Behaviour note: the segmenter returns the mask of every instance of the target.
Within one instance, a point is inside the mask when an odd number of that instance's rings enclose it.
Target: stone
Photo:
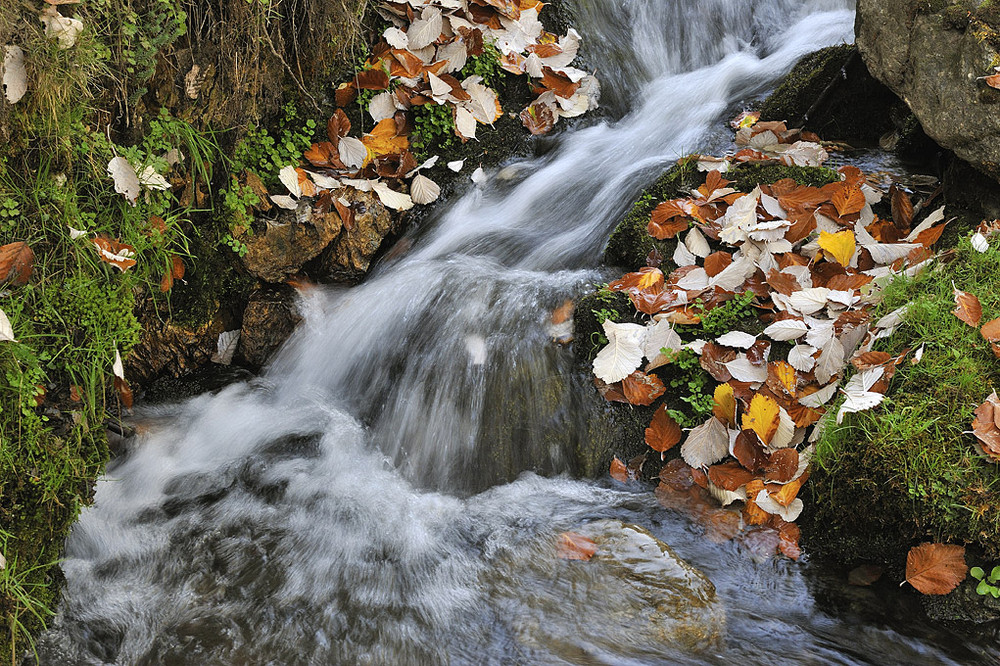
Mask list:
[[[298,311],[294,289],[283,285],[279,287],[266,287],[256,290],[250,297],[244,313],[237,353],[251,366],[257,368],[263,367],[270,357],[292,333],[302,318]]]
[[[346,228],[330,246],[321,258],[319,271],[323,277],[353,281],[361,278],[368,270],[373,260],[387,237],[399,231],[404,215],[393,215],[379,200],[373,192],[363,192],[348,188],[337,193],[349,202],[354,218],[350,229]]]
[[[528,649],[542,649],[575,664],[580,655],[606,652],[614,655],[627,645],[631,656],[666,663],[679,652],[707,652],[719,647],[725,628],[725,613],[710,579],[677,556],[670,547],[639,526],[615,520],[599,520],[573,529],[597,543],[597,553],[588,561],[565,560],[558,558],[555,538],[505,557],[483,583],[494,588],[490,595],[501,609],[509,605],[511,612],[507,616],[512,634]]]
[[[315,214],[310,203],[303,201],[295,211],[281,210],[275,221],[268,221],[265,233],[253,235],[247,242],[247,252],[243,259],[243,264],[252,275],[266,282],[277,283],[300,271],[305,264],[319,255],[341,233],[342,223],[335,209],[324,215]]]
[[[219,318],[194,326],[186,326],[162,321],[154,315],[139,317],[143,327],[139,342],[126,357],[126,376],[133,385],[143,385],[163,375],[178,377],[208,364],[215,350],[218,336],[225,328]]]
[[[973,3],[959,2],[930,4],[923,0],[858,0],[856,33],[859,50],[871,73],[907,103],[930,138],[994,179],[1000,178],[1000,91],[990,87],[980,78],[994,73],[994,66],[1000,62],[997,34]]]

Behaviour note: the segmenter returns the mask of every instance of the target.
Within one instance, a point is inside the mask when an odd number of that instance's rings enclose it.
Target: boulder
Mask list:
[[[627,648],[630,656],[663,663],[679,653],[710,651],[719,647],[725,628],[725,614],[712,583],[704,574],[678,557],[669,546],[641,527],[614,520],[598,520],[573,530],[595,541],[598,550],[589,561],[559,559],[553,540],[504,557],[485,582],[499,607],[509,606],[510,612],[499,615],[508,619],[510,631],[525,648],[553,653],[568,663],[578,663],[581,654],[620,654],[623,647]]]
[[[400,230],[403,217],[399,215],[394,215],[382,204],[374,193],[349,189],[337,193],[348,201],[353,215],[353,220],[329,247],[320,259],[319,274],[323,277],[353,281],[363,277],[386,238]]]
[[[857,0],[857,46],[871,73],[907,103],[928,135],[940,145],[996,180],[1000,177],[1000,91],[989,87],[982,78],[993,73],[1000,60],[998,35],[992,26],[998,24],[992,4],[970,1],[929,3],[924,0]]]
[[[126,372],[130,382],[140,385],[147,383],[162,375],[178,377],[208,364],[215,350],[218,336],[225,328],[221,320],[217,318],[201,324],[186,326],[162,321],[155,316],[142,316],[143,329],[138,343],[126,357]]]
[[[283,285],[278,287],[266,287],[256,290],[250,297],[244,313],[237,353],[243,357],[249,365],[259,368],[265,364],[271,355],[291,334],[302,318],[298,311],[294,289]]]
[[[251,274],[266,282],[281,282],[299,271],[309,261],[320,255],[330,242],[340,234],[342,226],[340,216],[333,210],[324,215],[315,214],[310,203],[303,201],[295,211],[282,210],[274,221],[268,221],[265,233],[252,236],[247,243],[247,252],[243,258],[244,265]]]

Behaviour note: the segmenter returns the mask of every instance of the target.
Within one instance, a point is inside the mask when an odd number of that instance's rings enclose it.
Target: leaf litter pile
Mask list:
[[[547,134],[561,118],[577,117],[598,106],[599,84],[593,75],[571,66],[579,50],[580,35],[571,28],[563,37],[547,32],[538,18],[544,3],[534,0],[409,0],[405,2],[381,2],[377,11],[391,24],[356,76],[336,89],[336,104],[342,108],[356,101],[360,91],[375,91],[364,110],[375,126],[359,138],[351,135],[351,123],[340,107],[327,124],[327,140],[314,144],[303,155],[307,167],[286,166],[279,175],[289,193],[269,197],[278,206],[294,210],[302,197],[317,197],[315,207],[324,214],[334,207],[342,218],[349,215],[349,202],[336,191],[344,187],[374,193],[386,207],[400,211],[438,199],[440,186],[419,172],[437,164],[438,155],[419,164],[409,149],[414,107],[429,105],[445,106],[453,119],[455,135],[463,142],[476,139],[477,125],[491,125],[504,114],[497,93],[478,74],[457,78],[469,58],[482,55],[487,46],[500,53],[499,66],[508,73],[530,77],[535,98],[518,116],[531,134]],[[462,161],[448,164],[456,172],[463,168]],[[475,170],[473,180],[481,178],[481,170]],[[344,219],[345,227],[351,228],[351,219]]]
[[[923,349],[909,349],[895,356],[871,349],[875,341],[890,336],[906,315],[904,307],[873,321],[883,287],[899,275],[914,276],[934,260],[933,246],[945,229],[944,209],[914,204],[903,190],[893,186],[886,193],[855,166],[841,167],[839,182],[813,188],[785,178],[745,192],[733,188],[725,173],[739,163],[820,166],[829,158],[818,137],[776,123],[741,117],[736,120],[738,153],[724,158],[694,156],[705,183],[685,195],[659,203],[652,211],[647,230],[655,239],[676,239],[672,271],[660,270],[661,258],[652,253],[646,266],[609,284],[610,289],[625,293],[646,324],[602,322],[608,342],[592,361],[596,385],[606,400],[653,406],[668,390],[659,374],[687,349],[698,355],[701,367],[716,381],[711,418],[685,432],[661,402],[644,434],[647,445],[661,455],[680,444],[680,456],[662,467],[657,495],[665,505],[687,511],[715,542],[739,538],[750,551],[761,556],[800,557],[798,518],[804,506],[799,494],[810,473],[810,463],[828,411],[843,396],[834,418],[879,406],[897,368],[906,361],[919,363]],[[964,548],[926,543],[914,549],[907,577],[920,592],[947,594],[965,577]],[[682,339],[686,326],[699,323],[703,315],[745,293],[752,294],[752,303],[764,328],[760,336],[734,329],[714,339]],[[638,477],[638,464],[613,460],[610,474],[620,482]],[[1000,455],[1000,408],[992,412],[981,417]],[[974,304],[956,289],[956,316],[976,317]],[[892,218],[881,218],[872,208],[888,197]],[[1000,336],[998,321],[987,333]]]

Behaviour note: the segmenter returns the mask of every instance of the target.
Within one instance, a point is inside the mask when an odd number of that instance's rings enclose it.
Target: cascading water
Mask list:
[[[957,663],[971,656],[850,618],[834,618],[818,610],[799,565],[750,560],[735,547],[711,544],[650,497],[583,481],[529,475],[483,490],[527,468],[557,473],[574,469],[572,446],[587,437],[589,393],[574,389],[570,354],[549,344],[545,324],[550,308],[585,287],[610,229],[643,184],[677,156],[712,144],[709,127],[731,103],[766,87],[805,52],[852,37],[852,3],[838,0],[576,0],[577,24],[609,97],[625,114],[621,120],[563,133],[545,157],[515,164],[500,178],[450,204],[406,256],[381,266],[365,284],[348,290],[316,290],[305,298],[306,322],[261,379],[178,405],[144,409],[144,432],[100,482],[95,506],[83,513],[67,546],[65,600],[58,620],[39,646],[43,664],[249,664],[622,663]],[[607,599],[616,595],[617,583],[540,564],[539,545],[560,531],[608,518],[644,525],[714,581],[726,620],[721,640],[698,643],[649,639],[634,626],[650,602],[623,597],[614,614],[601,608],[564,608],[567,598]]]

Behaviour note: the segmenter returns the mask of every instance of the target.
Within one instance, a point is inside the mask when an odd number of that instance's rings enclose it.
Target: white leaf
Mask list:
[[[876,323],[876,328],[893,328],[904,322],[908,310],[909,304],[907,304],[891,312],[879,319]]]
[[[290,196],[286,195],[269,195],[270,200],[276,205],[281,208],[289,210],[296,210],[298,204],[297,200]]]
[[[456,173],[461,171],[464,166],[464,160],[458,160],[452,161],[447,163],[446,167]]]
[[[679,267],[696,265],[697,259],[695,255],[691,253],[684,243],[678,242],[672,257],[674,263]],[[707,285],[707,278],[706,280],[706,287]]]
[[[211,358],[211,362],[227,366],[231,364],[234,355],[237,348],[241,333],[240,329],[230,330],[219,334],[217,342],[217,349]]]
[[[917,227],[916,226],[904,240],[907,242],[914,242],[919,235],[924,231],[930,228],[944,219],[944,214],[945,206],[942,206],[929,215]]]
[[[122,380],[125,380],[123,362],[119,351],[116,346],[115,351],[115,358],[113,364],[113,372],[114,376]]]
[[[359,168],[363,165],[368,153],[367,148],[361,140],[353,137],[345,136],[340,139],[338,146],[340,157],[345,166],[355,169]]]
[[[711,496],[719,502],[721,506],[725,507],[735,501],[747,501],[745,486],[742,486],[735,491],[729,491],[719,487],[709,482],[707,489]]]
[[[788,363],[794,368],[802,372],[809,372],[815,367],[815,359],[813,355],[817,350],[813,346],[799,344],[795,346],[789,351],[788,358]]]
[[[667,320],[660,320],[647,326],[647,332],[643,351],[644,355],[649,361],[646,372],[666,364],[667,358],[660,350],[665,349],[672,352],[676,352],[680,350],[683,344],[679,336],[674,329],[672,324]]]
[[[703,468],[715,464],[729,455],[729,433],[724,424],[715,417],[711,417],[709,420],[691,430],[686,440],[681,447],[681,456],[688,465],[695,468]]]
[[[789,303],[794,309],[803,314],[812,314],[826,307],[828,297],[830,290],[825,287],[815,287],[808,289],[804,289],[793,293],[789,298]]]
[[[298,175],[294,166],[289,165],[282,168],[279,172],[279,179],[293,197],[300,198],[302,194],[298,179]]]
[[[757,268],[752,259],[745,257],[740,257],[734,261],[719,273],[715,276],[709,279],[708,286],[713,288],[717,288],[731,292],[736,292],[743,283],[752,275],[756,272]]]
[[[422,49],[430,45],[442,34],[442,17],[440,9],[428,7],[423,10],[420,19],[411,23],[406,33],[408,43],[407,47],[411,52]]]
[[[745,356],[741,356],[736,359],[725,364],[725,366],[730,373],[737,381],[753,383],[762,383],[767,381],[767,365],[756,366],[750,363],[749,359]]]
[[[845,389],[846,397],[838,412],[836,420],[837,424],[841,424],[846,413],[854,413],[870,409],[878,405],[884,400],[885,396],[880,393],[867,391],[847,393]]]
[[[794,421],[784,407],[779,406],[779,423],[770,443],[768,445],[768,451],[771,452],[778,449],[785,448],[793,444],[796,431],[796,426]]]
[[[491,125],[502,115],[498,110],[497,95],[495,91],[479,83],[466,79],[462,85],[472,98],[467,104],[478,122]]]
[[[18,102],[25,94],[27,90],[27,75],[24,60],[23,50],[17,45],[6,45],[4,49],[4,58],[2,70],[2,83],[7,101],[12,104]]]
[[[468,56],[468,49],[464,40],[456,39],[437,48],[435,61],[447,61],[446,66],[440,71],[443,73],[452,73],[460,70],[466,65]]]
[[[409,46],[409,40],[406,33],[395,27],[390,27],[384,31],[383,36],[388,44],[393,48],[406,50]]]
[[[49,6],[46,10],[40,13],[39,18],[45,27],[45,34],[47,38],[58,40],[59,49],[68,49],[75,44],[79,35],[83,30],[83,24],[80,20],[63,16],[58,13],[54,6]]]
[[[593,362],[593,368],[595,375],[603,381],[610,384],[622,380],[640,367],[644,355],[643,346],[647,332],[645,327],[635,324],[619,324],[608,319],[603,322],[603,330],[609,342],[597,355]]]
[[[109,161],[107,168],[107,173],[114,181],[115,187],[115,191],[125,196],[128,201],[134,206],[141,190],[141,184],[137,175],[133,167],[124,157],[116,156]]]
[[[818,391],[809,395],[798,399],[798,402],[804,406],[814,409],[818,409],[830,401],[836,393],[839,382],[832,382]]]
[[[485,171],[481,167],[477,167],[473,172],[470,177],[471,181],[476,184],[480,184],[486,182],[487,178]]]
[[[393,99],[393,95],[386,90],[375,95],[370,101],[368,110],[374,122],[377,123],[385,119],[392,118],[397,110]],[[343,157],[343,150],[341,154]]]
[[[13,331],[12,325],[4,311],[0,308],[0,341],[7,341],[16,342]]]
[[[691,253],[697,257],[706,258],[711,254],[711,250],[707,241],[701,231],[696,227],[692,227],[688,232],[685,238],[684,243]]]
[[[445,82],[439,77],[432,72],[428,72],[428,79],[431,89],[431,94],[435,99],[442,98],[452,92],[451,85]]]
[[[786,319],[775,322],[764,329],[764,334],[778,341],[787,341],[799,338],[807,333],[808,329],[807,325],[803,321],[796,319]]]
[[[413,207],[414,203],[409,195],[394,191],[385,184],[381,182],[372,183],[372,189],[376,194],[382,203],[387,207],[398,211],[407,210]]]
[[[71,240],[75,240],[79,238],[87,236],[87,232],[76,229],[72,227],[69,227],[69,235]]]
[[[418,166],[406,174],[405,175],[406,178],[410,178],[424,169],[428,169],[434,166],[440,159],[438,155],[434,155]]]
[[[708,288],[709,284],[709,278],[704,268],[698,267],[688,272],[679,279],[676,284],[678,288],[690,291],[701,291]]]
[[[742,349],[749,349],[757,340],[756,336],[751,335],[747,333],[739,331],[731,331],[716,339],[716,344]]]
[[[977,251],[981,253],[986,253],[989,249],[989,244],[985,236],[978,232],[972,235],[971,240],[972,247]]]
[[[141,185],[149,189],[166,190],[170,188],[170,184],[165,177],[157,172],[153,166],[146,166],[138,177]]]
[[[476,138],[476,121],[475,117],[471,111],[464,107],[457,107],[455,113],[455,119],[456,131],[460,137],[467,139],[472,139]]]
[[[410,195],[414,203],[423,205],[428,204],[436,200],[440,194],[440,188],[438,184],[432,180],[418,173],[413,179],[410,186]]]
[[[772,216],[784,220],[787,214],[776,198],[762,193],[760,201],[762,205],[767,213]]]
[[[823,348],[834,335],[834,328],[835,322],[831,320],[814,318],[806,316],[806,322],[809,327],[809,331],[806,336],[805,341],[810,345],[819,349]]]
[[[899,259],[907,256],[911,250],[922,246],[918,244],[908,243],[885,244],[877,242],[862,224],[856,224],[855,229],[855,234],[858,243],[870,252],[873,260],[880,265],[890,264]]]
[[[310,178],[319,189],[334,190],[338,189],[342,186],[339,180],[330,176],[309,171],[307,171]]]
[[[777,515],[787,522],[794,522],[801,513],[805,505],[800,498],[794,498],[787,508],[783,506],[772,498],[765,490],[761,490],[754,500],[758,507],[770,514]]]
[[[838,374],[844,366],[844,348],[839,338],[833,337],[823,349],[821,354],[817,361],[815,369],[815,375],[820,384],[824,384],[828,383],[832,377]]]

